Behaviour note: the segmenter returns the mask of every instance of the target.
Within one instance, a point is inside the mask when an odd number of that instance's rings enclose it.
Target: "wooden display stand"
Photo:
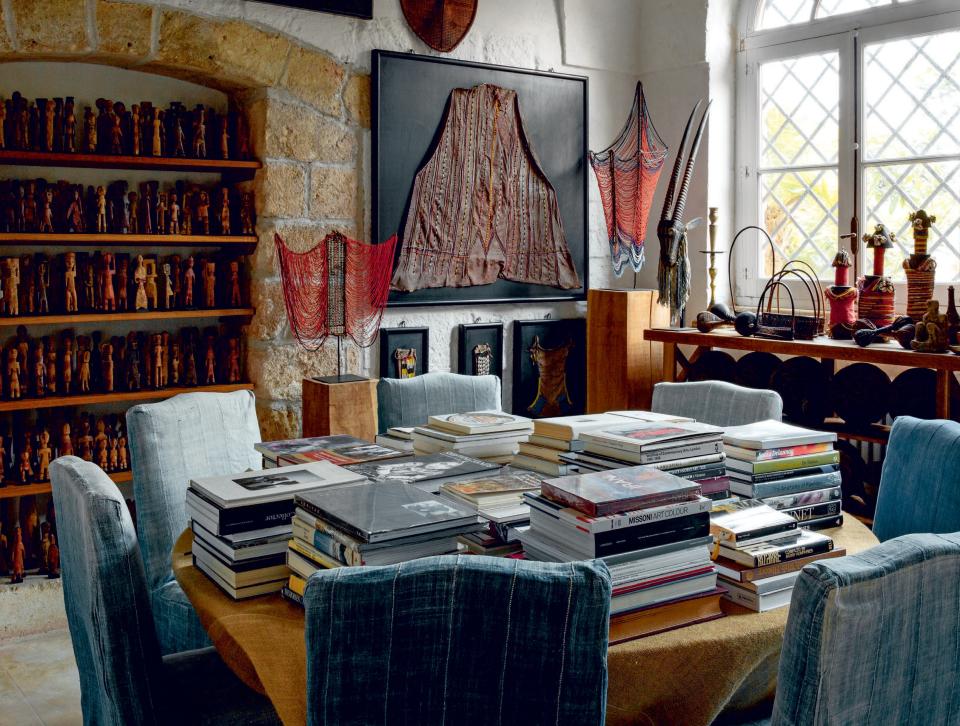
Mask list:
[[[669,326],[669,308],[657,304],[657,292],[653,290],[630,290],[590,289],[588,293],[587,334],[587,413],[594,413],[612,410],[650,409],[653,385],[663,379],[663,344],[643,339],[647,329]]]
[[[377,379],[365,379],[333,383],[305,377],[302,383],[302,404],[303,408],[302,433],[303,437],[323,436],[333,434],[348,434],[367,441],[373,441],[378,433],[377,416]]]

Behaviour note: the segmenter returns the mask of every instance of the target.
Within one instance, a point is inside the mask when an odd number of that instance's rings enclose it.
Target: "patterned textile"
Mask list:
[[[658,383],[654,386],[651,411],[689,417],[701,422],[717,426],[736,426],[769,419],[781,420],[783,403],[778,393],[770,390],[746,388],[722,381],[705,381],[680,383]]]
[[[260,440],[253,393],[248,390],[230,393],[199,392],[179,395],[163,402],[134,406],[125,414],[129,436],[140,542],[159,640],[164,654],[208,646],[209,641],[192,607],[173,577],[170,558],[174,541],[189,524],[185,509],[186,491],[190,477],[223,475],[245,470],[262,468],[262,459],[252,446]]]
[[[395,379],[381,378],[377,385],[378,413],[378,430],[382,433],[393,426],[420,426],[425,424],[430,415],[488,410],[501,410],[501,380],[495,375],[472,376],[441,372],[433,372],[407,379]]]
[[[873,530],[877,537],[882,541],[905,534],[928,532],[939,533],[960,531],[960,423],[942,420],[922,420],[901,415],[894,421],[882,470]]]
[[[153,620],[144,569],[130,513],[117,487],[98,466],[69,455],[51,463],[52,490],[58,517],[65,607],[81,684],[81,701],[84,723],[111,726],[171,723],[241,725],[278,724],[277,716],[267,700],[242,685],[211,647],[161,658]]]
[[[340,568],[311,576],[306,591],[307,694],[308,724],[332,726],[388,724],[392,726],[471,723],[586,726],[603,724],[606,698],[610,576],[603,561],[556,564],[471,556],[430,557],[388,567]]]
[[[461,287],[490,284],[499,279],[570,289],[581,287],[566,241],[555,191],[542,171],[523,128],[516,92],[486,83],[470,89],[452,90],[438,145],[428,162],[416,175],[399,258],[392,285],[395,290],[409,291],[434,287]]]
[[[619,278],[628,262],[634,272],[639,272],[644,263],[644,246],[648,217],[654,194],[667,152],[667,148],[653,126],[643,93],[642,84],[638,82],[632,107],[627,122],[618,137],[608,148],[598,152],[590,152],[589,160],[597,178],[604,211],[614,273]]]
[[[776,726],[825,726],[829,724],[868,724],[875,726],[910,724],[956,724],[960,718],[960,539],[959,533],[941,535],[919,534],[895,538],[859,554],[820,562],[805,567],[795,586],[782,651],[772,723]]]

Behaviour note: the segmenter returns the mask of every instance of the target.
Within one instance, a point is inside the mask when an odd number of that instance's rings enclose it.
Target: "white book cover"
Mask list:
[[[584,432],[625,424],[623,417],[609,413],[579,415],[542,418],[533,422],[534,433],[546,437],[568,441],[576,440]]]
[[[665,422],[693,422],[695,419],[678,415],[648,411],[634,410],[626,410],[624,411],[615,411],[607,412],[608,415],[652,423]]]
[[[775,420],[770,419],[740,426],[728,427],[724,433],[724,444],[754,450],[788,447],[802,445],[834,442],[838,439],[834,432],[824,432],[800,427]]]
[[[428,420],[428,427],[459,434],[480,434],[513,431],[532,431],[533,424],[531,419],[499,411],[482,411],[478,412],[458,413],[430,416]]]
[[[630,422],[592,432],[586,432],[581,436],[587,443],[588,448],[592,442],[616,448],[623,448],[633,451],[646,451],[655,449],[676,447],[697,442],[720,440],[723,434],[723,429],[707,424],[695,422],[669,422],[663,423]]]
[[[321,461],[254,471],[249,471],[223,476],[191,479],[190,487],[223,509],[293,499],[294,495],[308,491],[362,482],[366,478],[326,461]]]

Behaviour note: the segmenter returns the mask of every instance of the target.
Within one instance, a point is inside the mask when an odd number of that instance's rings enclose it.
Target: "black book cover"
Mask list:
[[[596,541],[596,556],[600,557],[643,549],[704,536],[709,534],[709,512],[681,518],[688,521],[687,525],[679,528],[675,527],[657,532],[643,532],[634,536],[625,538],[619,529],[606,534],[614,535],[618,538],[601,543]]]
[[[478,474],[490,473],[499,469],[499,465],[476,459],[453,452],[442,452],[434,454],[398,457],[391,459],[346,465],[345,468],[374,482],[392,481],[410,484],[438,479],[458,478]]]
[[[732,477],[748,483],[756,483],[777,481],[796,477],[821,474],[828,474],[834,472],[839,471],[839,464],[829,464],[818,466],[808,467],[797,469],[790,469],[759,474],[750,475],[733,468],[728,468],[728,474]]]
[[[798,507],[790,509],[780,510],[793,517],[799,522],[804,523],[813,520],[817,520],[826,517],[835,517],[841,514],[841,503],[838,499],[818,504]]]
[[[190,492],[205,503],[214,508],[217,514],[213,518],[217,523],[217,535],[225,535],[283,525],[289,523],[293,517],[295,506],[293,500],[284,500],[224,509],[219,507],[214,503],[192,488]]]

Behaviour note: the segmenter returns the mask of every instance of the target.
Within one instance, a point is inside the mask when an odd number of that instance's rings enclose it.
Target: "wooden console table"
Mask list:
[[[645,331],[645,340],[664,343],[663,375],[666,381],[681,381],[685,379],[687,369],[705,352],[714,348],[733,350],[769,352],[776,355],[793,356],[807,356],[820,359],[831,370],[835,361],[867,362],[871,364],[933,369],[936,374],[936,414],[938,418],[950,418],[950,394],[951,380],[960,368],[960,355],[949,353],[940,354],[920,353],[903,349],[895,342],[877,343],[868,347],[860,347],[852,341],[837,341],[823,336],[812,341],[799,340],[787,341],[741,336],[728,328],[703,334],[694,328],[674,329],[652,329]],[[680,349],[681,344],[696,348],[688,359]]]

